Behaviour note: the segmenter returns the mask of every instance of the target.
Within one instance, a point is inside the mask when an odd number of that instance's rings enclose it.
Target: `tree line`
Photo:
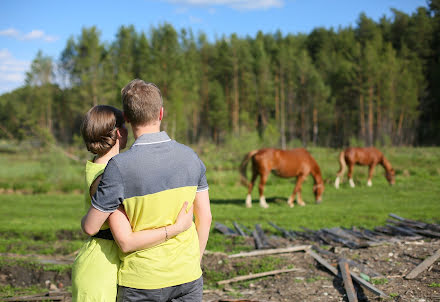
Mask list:
[[[131,80],[137,78],[156,83],[162,91],[165,107],[164,129],[174,138],[185,143],[193,144],[208,140],[221,145],[229,135],[237,136],[254,131],[261,137],[275,136],[278,146],[284,148],[294,141],[302,144],[337,147],[353,144],[372,145],[438,145],[440,141],[440,22],[440,0],[431,0],[426,7],[420,7],[410,15],[394,9],[391,18],[383,17],[377,22],[361,13],[355,27],[333,29],[317,28],[308,34],[257,33],[255,37],[224,36],[211,43],[202,31],[196,35],[191,30],[183,29],[179,31],[166,23],[150,29],[148,33],[138,31],[132,26],[121,26],[110,43],[101,40],[99,29],[95,27],[83,28],[80,34],[69,39],[58,60],[47,56],[39,51],[32,63],[24,86],[0,96],[0,138],[21,140],[36,137],[42,140],[70,144],[78,133],[83,114],[93,105],[108,104],[121,108],[120,89]]]

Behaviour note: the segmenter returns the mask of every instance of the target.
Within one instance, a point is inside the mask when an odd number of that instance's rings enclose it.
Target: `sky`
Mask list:
[[[310,33],[316,27],[332,28],[355,26],[361,11],[377,22],[383,16],[392,17],[391,7],[409,14],[414,13],[419,6],[427,6],[426,0],[156,0],[76,0],[72,1],[60,0],[0,0],[0,94],[6,93],[23,85],[31,63],[40,49],[45,56],[58,60],[70,37],[78,37],[83,27],[97,26],[101,34],[101,41],[109,43],[115,40],[115,36],[120,25],[134,25],[137,32],[143,31],[148,35],[149,29],[168,22],[177,30],[190,28],[195,33],[204,32],[212,42],[222,37],[235,33],[242,37],[254,37],[259,30],[265,33],[273,33],[279,30],[284,34]]]

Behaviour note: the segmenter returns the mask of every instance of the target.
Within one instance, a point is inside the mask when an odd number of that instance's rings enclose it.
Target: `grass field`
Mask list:
[[[259,223],[268,231],[274,231],[267,223],[271,221],[285,228],[298,229],[303,226],[313,229],[337,226],[361,226],[371,228],[378,225],[383,225],[391,212],[405,217],[427,221],[438,221],[440,214],[440,148],[391,148],[383,150],[396,170],[396,185],[391,187],[385,180],[382,167],[377,167],[372,187],[366,187],[367,167],[356,167],[354,177],[357,187],[352,190],[345,181],[338,191],[333,186],[334,176],[338,168],[337,158],[339,150],[316,148],[309,149],[321,167],[326,184],[323,201],[320,205],[315,204],[312,192],[312,178],[308,178],[303,187],[303,197],[308,206],[288,208],[285,202],[293,189],[295,179],[282,179],[270,175],[265,192],[270,208],[265,210],[258,206],[258,193],[256,187],[253,192],[254,207],[250,209],[243,207],[247,189],[240,185],[237,168],[244,154],[234,150],[217,150],[211,145],[197,150],[207,167],[213,218],[213,222],[220,222],[231,227],[234,220],[250,228]],[[15,183],[16,192],[10,186],[9,194],[0,194],[0,252],[56,254],[68,254],[79,248],[84,237],[79,230],[79,222],[83,213],[81,188],[82,184],[82,164],[71,161],[58,154],[41,155],[11,152],[2,154],[0,161],[3,168],[0,173],[0,183]],[[225,251],[225,238],[220,234],[212,232],[207,249],[218,251]],[[45,187],[49,190],[37,190],[31,195],[32,188]],[[56,185],[75,189],[67,190],[59,189]]]
[[[389,148],[384,150],[396,171],[396,185],[391,187],[385,180],[382,166],[376,169],[372,187],[366,187],[367,167],[356,167],[354,177],[357,187],[352,190],[346,180],[337,191],[333,185],[335,174],[339,167],[337,161],[339,150],[320,148],[309,148],[321,168],[326,185],[322,205],[315,204],[312,192],[312,178],[308,178],[303,186],[303,198],[308,204],[304,207],[288,208],[286,201],[294,186],[294,179],[281,179],[271,175],[266,186],[265,194],[270,207],[266,209],[259,208],[257,187],[252,193],[254,205],[250,210],[243,207],[247,189],[240,185],[238,167],[245,153],[237,144],[220,149],[210,145],[195,148],[207,167],[207,177],[209,181],[213,223],[220,222],[232,228],[232,223],[236,221],[252,230],[257,222],[268,232],[276,232],[267,222],[271,221],[287,229],[298,229],[302,226],[312,229],[339,226],[360,226],[370,228],[385,224],[390,212],[404,217],[427,221],[440,222],[440,148]],[[3,147],[0,141],[0,244],[0,267],[17,262],[4,253],[25,255],[36,254],[57,256],[70,254],[79,249],[86,237],[80,232],[80,220],[83,214],[83,166],[86,158],[83,154],[83,162],[75,162],[56,152],[38,153]],[[253,249],[240,238],[228,238],[212,230],[207,248],[211,251],[234,252]],[[24,288],[0,285],[0,297],[40,292],[45,289],[34,287]],[[62,272],[70,269],[70,265],[59,265],[48,269]]]

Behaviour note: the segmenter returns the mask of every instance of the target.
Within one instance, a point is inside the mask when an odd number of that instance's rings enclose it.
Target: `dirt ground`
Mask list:
[[[440,259],[416,278],[412,280],[407,280],[403,277],[425,259],[440,249],[440,240],[423,241],[404,241],[367,248],[354,250],[340,247],[330,248],[330,251],[338,256],[355,261],[364,265],[367,269],[372,270],[382,276],[376,277],[373,282],[375,287],[386,293],[390,298],[382,299],[366,289],[355,285],[359,301],[440,301]],[[289,268],[294,268],[299,270],[242,282],[228,284],[220,287],[213,286],[218,279],[214,280],[211,274],[205,273],[205,284],[210,284],[209,289],[205,290],[203,301],[333,301],[348,301],[345,292],[342,281],[334,276],[307,254],[303,252],[272,255],[271,260],[278,260],[276,269]],[[49,272],[32,265],[22,266],[13,262],[9,265],[4,262],[0,268],[0,284],[23,287],[35,285],[46,286],[49,279],[52,284],[58,285],[63,284],[64,288],[70,285],[70,270],[63,273]],[[203,260],[203,270],[223,274],[235,272],[247,265],[249,270],[262,256],[230,258],[224,253],[207,253]],[[278,239],[277,246],[283,245],[287,246],[309,244],[306,242],[291,242]],[[328,261],[333,261],[327,255],[319,254]],[[357,268],[350,266],[354,272],[359,273]],[[40,263],[48,262],[44,258]]]
[[[374,286],[384,292],[390,297],[386,301],[440,301],[440,259],[415,279],[407,280],[402,278],[426,258],[435,253],[440,247],[440,240],[433,241],[405,241],[362,249],[353,250],[346,248],[337,247],[330,250],[340,257],[353,260],[378,273],[383,276],[373,278]],[[219,290],[206,291],[204,295],[204,301],[236,300],[240,299],[254,301],[348,301],[341,279],[335,277],[323,267],[317,264],[312,257],[303,252],[276,255],[283,259],[283,263],[302,270],[297,272],[291,272],[244,282],[230,284]],[[227,255],[214,254],[205,256],[203,267],[220,271],[226,271],[234,269],[234,261],[247,261],[252,262],[255,257],[227,259]],[[359,301],[380,301],[384,300],[373,293],[354,284],[357,292]],[[354,272],[360,273],[355,267],[350,267]],[[320,255],[327,260],[332,261],[327,256]],[[304,244],[303,241],[296,244]]]

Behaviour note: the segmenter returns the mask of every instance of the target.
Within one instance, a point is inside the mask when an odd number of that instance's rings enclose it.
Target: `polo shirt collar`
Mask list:
[[[136,139],[132,146],[141,145],[147,145],[161,143],[171,141],[170,137],[168,135],[165,131],[160,131],[162,132],[151,133],[147,133],[142,135]]]

